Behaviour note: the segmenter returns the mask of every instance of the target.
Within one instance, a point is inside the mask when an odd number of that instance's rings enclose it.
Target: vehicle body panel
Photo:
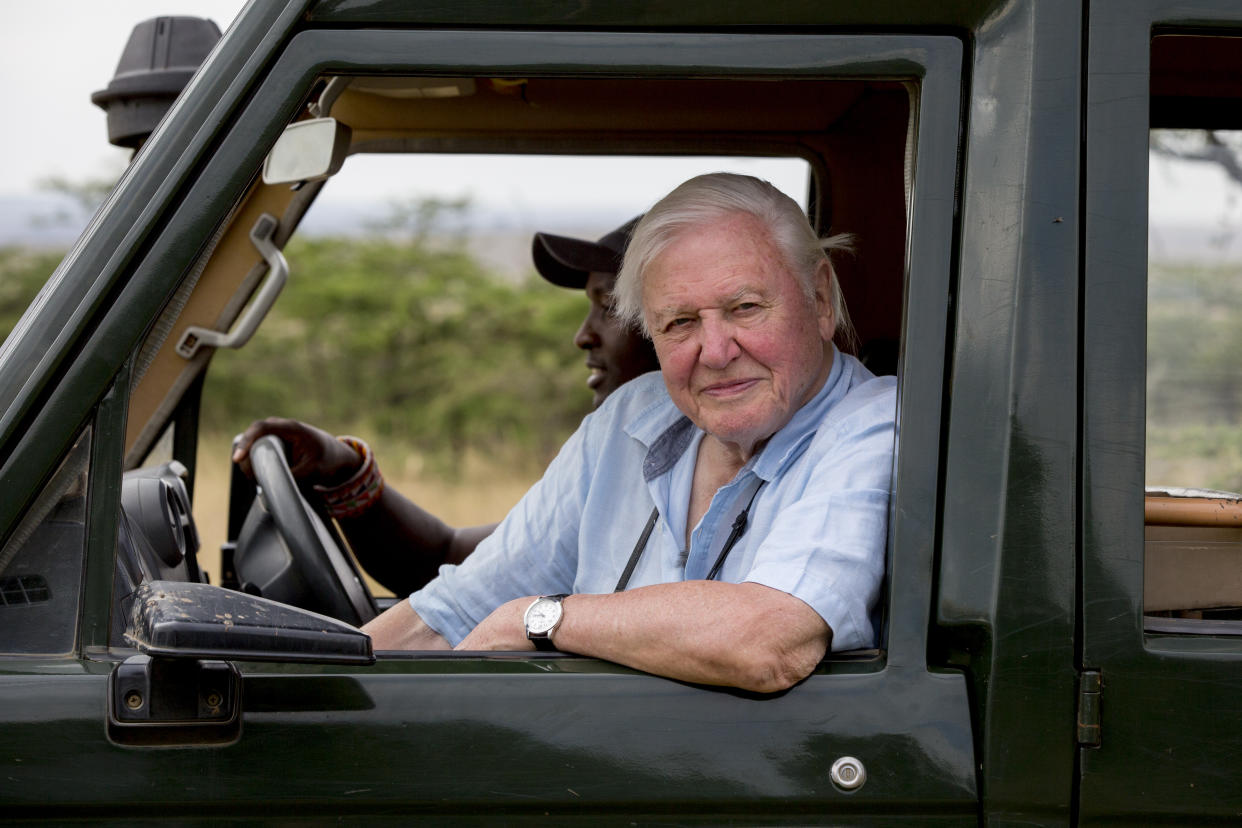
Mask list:
[[[70,445],[86,430],[91,440],[82,598],[73,653],[0,657],[0,727],[7,736],[0,796],[9,817],[229,821],[539,821],[923,824],[1229,821],[1242,811],[1236,743],[1242,724],[1242,648],[1235,637],[1157,635],[1143,631],[1143,485],[1149,57],[1153,30],[1242,35],[1242,10],[1223,0],[962,0],[944,3],[469,3],[328,0],[248,5],[0,353],[0,540],[10,538]],[[243,230],[257,208],[255,176],[266,153],[323,79],[334,74],[695,81],[866,79],[908,87],[912,121],[902,294],[899,427],[881,648],[826,660],[808,680],[774,697],[690,685],[568,656],[384,654],[372,667],[240,661],[242,733],[228,745],[141,746],[105,726],[110,674],[134,649],[113,640],[120,479],[181,393],[144,348],[180,287],[221,229]],[[514,136],[513,146],[620,152],[628,137],[595,128],[579,136]],[[1082,739],[1084,671],[1101,680],[1098,746]],[[852,793],[833,785],[828,770],[843,755],[863,760],[869,780]],[[439,146],[497,148],[499,139],[462,130]],[[745,146],[746,136],[729,133],[716,146]]]

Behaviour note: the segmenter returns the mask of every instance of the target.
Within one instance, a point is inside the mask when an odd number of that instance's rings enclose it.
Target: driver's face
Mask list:
[[[584,289],[590,302],[590,308],[574,338],[575,345],[587,352],[586,363],[589,370],[587,385],[594,393],[593,405],[598,407],[606,397],[627,381],[647,372],[658,369],[659,365],[650,342],[637,332],[619,323],[611,313],[615,273],[591,272]]]

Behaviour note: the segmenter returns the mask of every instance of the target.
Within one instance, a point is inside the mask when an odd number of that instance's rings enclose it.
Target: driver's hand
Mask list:
[[[246,475],[253,477],[249,454],[250,448],[258,438],[271,434],[283,441],[292,474],[301,483],[333,486],[348,480],[362,465],[364,458],[347,445],[321,429],[292,419],[270,417],[251,424],[242,435],[232,457],[233,462],[240,465]]]

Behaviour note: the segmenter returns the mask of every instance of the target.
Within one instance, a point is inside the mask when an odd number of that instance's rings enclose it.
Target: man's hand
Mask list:
[[[268,434],[274,435],[283,441],[291,472],[298,482],[333,486],[344,482],[362,466],[363,458],[351,448],[323,430],[295,420],[272,417],[251,424],[243,434],[232,458],[248,476],[253,476],[248,452],[254,441]]]
[[[425,624],[406,599],[395,604],[383,613],[363,626],[361,630],[371,636],[374,651],[409,650],[434,650],[449,649],[449,643],[434,630]]]
[[[503,604],[495,610],[477,626],[457,645],[456,650],[497,650],[510,651],[533,650],[535,645],[527,638],[524,617],[527,609],[539,596],[531,596],[515,599]]]
[[[385,485],[377,503],[360,514],[336,519],[359,562],[370,575],[398,595],[406,595],[424,586],[444,563],[461,563],[493,529],[493,525],[454,529],[404,497],[391,486]],[[303,487],[316,484],[329,487],[342,484],[360,469],[364,459],[352,448],[321,429],[295,420],[273,417],[253,422],[240,438],[232,459],[249,476],[253,477],[249,453],[254,441],[265,435],[274,435],[283,441],[292,474]],[[400,637],[385,640],[388,649],[402,649]]]

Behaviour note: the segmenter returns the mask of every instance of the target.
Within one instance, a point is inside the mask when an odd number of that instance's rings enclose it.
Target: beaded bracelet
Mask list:
[[[359,516],[375,504],[379,499],[384,487],[384,482],[377,465],[372,450],[365,441],[351,436],[340,436],[336,438],[363,456],[363,463],[356,473],[343,483],[336,486],[327,486],[315,485],[314,489],[322,498],[328,513],[333,519],[353,518]]]

